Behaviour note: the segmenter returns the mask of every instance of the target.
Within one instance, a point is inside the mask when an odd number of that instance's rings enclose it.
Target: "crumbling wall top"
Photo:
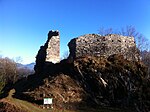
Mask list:
[[[41,46],[39,51],[38,52],[37,56],[36,57],[36,64],[34,70],[35,68],[36,73],[38,73],[42,72],[45,66],[49,63],[49,64],[52,63],[56,63],[60,61],[60,41],[59,32],[57,29],[56,31],[52,30],[50,32],[49,30],[48,37],[48,38],[46,42],[43,46]]]
[[[52,30],[50,31],[49,31],[48,35],[48,39],[51,39],[52,36],[59,36],[59,31],[57,29],[56,31]]]

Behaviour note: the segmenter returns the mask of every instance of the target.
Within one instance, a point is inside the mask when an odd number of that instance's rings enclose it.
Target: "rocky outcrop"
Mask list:
[[[35,65],[36,74],[43,74],[38,76],[33,74],[23,81],[18,83],[15,87],[16,91],[16,95],[26,100],[37,103],[41,106],[43,105],[43,98],[53,98],[53,105],[58,108],[63,108],[67,109],[78,108],[85,106],[89,106],[94,107],[98,106],[107,107],[131,108],[140,112],[141,111],[146,112],[150,110],[148,105],[150,104],[150,100],[146,100],[150,97],[148,93],[150,90],[148,87],[150,87],[147,71],[147,67],[139,61],[140,57],[133,37],[129,37],[117,35],[111,34],[113,35],[102,36],[94,34],[90,34],[79,37],[71,40],[68,45],[70,50],[70,54],[68,59],[63,60],[59,63],[53,64],[51,62],[58,59],[58,55],[59,50],[58,46],[59,38],[58,39],[59,33],[56,31],[50,31],[48,35],[48,39],[44,46],[42,46],[38,53],[36,60],[36,67]],[[54,49],[51,48],[55,45]]]
[[[121,36],[122,35],[111,34],[106,36],[102,36],[95,34],[87,34],[73,39],[69,42],[68,46],[69,46],[70,53],[69,58],[75,58],[87,56],[103,56],[107,58],[108,57],[114,54],[119,54],[123,55],[125,59],[138,61],[140,58],[138,50],[137,50],[135,42],[133,37]]]
[[[42,72],[44,68],[47,64],[54,63],[56,63],[60,61],[60,41],[59,32],[57,31],[52,31],[54,30],[50,31],[49,30],[48,37],[48,38],[44,46],[41,46],[39,51],[38,52],[37,56],[36,57],[36,64],[34,68],[34,69],[37,74]]]
[[[141,111],[145,112],[150,109],[148,106],[150,102],[148,99],[150,95],[146,93],[150,90],[148,87],[150,83],[146,83],[149,81],[145,78],[147,77],[147,72],[146,74],[147,68],[140,62],[131,61],[124,59],[123,55],[112,55],[107,58],[90,56],[76,59],[73,62],[68,60],[64,60],[54,65],[48,67],[43,73],[44,74],[37,77],[33,75],[29,77],[24,84],[18,84],[20,88],[16,88],[17,94],[24,94],[22,95],[17,95],[25,98],[42,106],[43,104],[43,98],[48,97],[53,98],[53,105],[58,108],[72,109],[83,107],[85,106],[92,107],[100,106],[105,107],[110,107],[127,108],[129,107]]]
[[[124,56],[125,59],[129,60],[138,61],[140,60],[140,56],[133,37],[122,36],[120,35],[112,34],[105,36],[101,36],[97,34],[86,34],[88,35],[84,35],[77,38],[72,39],[68,44],[70,53],[69,58],[69,59],[73,59],[86,56],[99,56],[97,57],[103,56],[107,58],[112,55],[116,54],[120,54]],[[59,32],[57,31],[50,31],[48,34],[48,38],[44,46],[41,46],[41,47],[37,54],[36,59],[35,71],[37,74],[42,73],[43,69],[47,67],[47,65],[51,64],[52,63],[56,63],[60,61],[60,41]]]

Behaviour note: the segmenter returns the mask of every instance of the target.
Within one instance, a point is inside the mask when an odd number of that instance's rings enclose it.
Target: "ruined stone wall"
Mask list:
[[[57,31],[49,31],[48,36],[48,38],[45,44],[43,45],[45,46],[41,46],[37,54],[36,59],[36,64],[34,68],[34,69],[37,74],[42,72],[45,66],[51,63],[56,63],[60,61],[60,41],[59,32]]]
[[[133,37],[121,36],[122,35],[111,34],[106,36],[102,36],[95,34],[86,34],[88,35],[84,35],[77,38],[72,39],[68,44],[70,52],[69,58],[75,58],[85,56],[102,56],[109,57],[110,55],[117,54],[121,54],[123,55],[125,59],[131,60],[135,60],[135,61],[139,60],[139,55],[138,51],[136,47],[135,41]]]
[[[46,57],[45,61],[47,62],[51,62],[56,63],[60,61],[60,40],[59,33],[57,34],[51,34],[51,31],[48,35],[48,37],[49,37],[47,42],[46,45],[47,46],[46,53]]]

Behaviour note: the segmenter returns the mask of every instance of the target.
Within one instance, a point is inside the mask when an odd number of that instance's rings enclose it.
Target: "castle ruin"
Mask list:
[[[56,63],[60,61],[60,39],[59,32],[57,31],[50,31],[48,34],[48,39],[45,45],[47,46],[46,53],[46,57],[45,61],[48,62]]]
[[[58,63],[60,60],[60,38],[59,33],[60,32],[56,31],[51,30],[50,32],[49,30],[48,37],[48,38],[45,44],[43,45],[45,46],[41,46],[36,57],[36,64],[34,68],[35,72],[37,73],[41,73],[46,65],[52,63]]]
[[[112,55],[116,54],[120,54],[124,56],[125,59],[129,60],[138,61],[140,58],[139,52],[136,46],[135,42],[134,37],[122,36],[123,35],[110,34],[105,36],[101,36],[97,34],[88,34],[72,39],[68,44],[70,53],[69,55],[69,59],[74,59],[79,57],[92,56],[99,56],[97,57],[103,56],[107,58]],[[56,63],[60,61],[60,41],[59,32],[57,31],[49,31],[48,36],[48,38],[44,46],[41,46],[41,47],[36,57],[36,63],[35,68],[34,68],[36,72],[41,72],[44,68],[46,64],[51,63]]]
[[[131,37],[114,34],[110,34],[105,36],[101,36],[97,34],[89,34],[85,35],[72,39],[68,44],[70,52],[69,58],[75,58],[87,56],[103,56],[107,58],[108,57],[115,54],[119,54],[123,55],[125,59],[130,60],[138,61],[140,56],[139,55],[138,48],[137,50],[136,46],[134,38],[135,37]]]

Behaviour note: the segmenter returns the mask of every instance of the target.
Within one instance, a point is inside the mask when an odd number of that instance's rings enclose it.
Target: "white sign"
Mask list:
[[[44,104],[52,104],[52,98],[44,98]]]

